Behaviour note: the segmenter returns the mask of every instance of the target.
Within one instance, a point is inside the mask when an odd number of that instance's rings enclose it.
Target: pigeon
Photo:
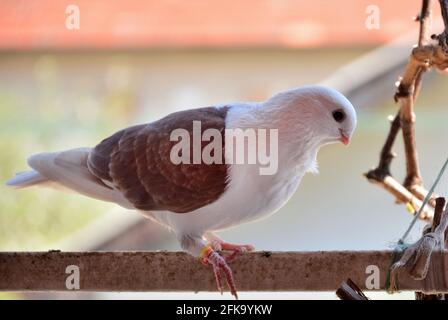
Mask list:
[[[230,264],[241,254],[255,249],[251,244],[239,245],[226,242],[217,235],[218,231],[266,217],[279,210],[293,195],[305,173],[317,171],[317,152],[323,145],[339,142],[347,145],[351,139],[357,120],[355,109],[345,96],[332,88],[315,85],[309,85],[277,93],[265,101],[231,103],[176,112],[151,123],[132,126],[112,134],[94,147],[77,148],[59,152],[34,154],[28,158],[28,164],[33,170],[19,173],[7,182],[8,186],[19,188],[38,186],[69,190],[97,199],[114,203],[128,209],[132,209],[173,231],[182,249],[212,268],[218,289],[223,294],[223,281],[237,299],[237,290]],[[236,160],[238,151],[244,155]]]

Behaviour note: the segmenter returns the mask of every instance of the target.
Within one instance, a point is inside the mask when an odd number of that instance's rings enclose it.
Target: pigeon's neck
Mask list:
[[[274,105],[260,104],[243,105],[234,111],[231,119],[232,127],[244,129],[251,128],[274,130],[278,131],[278,158],[279,168],[289,168],[294,170],[307,171],[315,171],[316,165],[316,158],[320,145],[317,135],[306,115],[298,118],[297,109]]]

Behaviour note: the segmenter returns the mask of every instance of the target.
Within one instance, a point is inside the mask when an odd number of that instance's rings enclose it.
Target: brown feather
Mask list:
[[[209,107],[178,112],[150,124],[134,126],[120,131],[98,144],[89,154],[88,163],[89,170],[97,177],[114,185],[137,209],[150,211],[161,210],[166,210],[178,213],[190,212],[213,202],[217,200],[225,190],[227,182],[227,166],[224,162],[224,139],[225,119],[228,108],[224,107],[219,108]],[[180,128],[187,130],[190,134],[190,141],[193,142],[193,121],[201,121],[201,133],[211,127],[221,131],[223,154],[222,164],[193,164],[193,154],[191,145],[191,164],[183,164],[175,165],[170,159],[170,151],[177,141],[170,141],[170,135],[173,130]],[[210,142],[201,142],[203,147]]]

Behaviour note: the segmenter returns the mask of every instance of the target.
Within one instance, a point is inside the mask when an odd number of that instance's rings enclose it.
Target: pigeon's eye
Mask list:
[[[345,111],[343,111],[339,109],[334,111],[333,111],[332,115],[335,121],[339,123],[343,121],[344,120],[346,116],[344,112]]]

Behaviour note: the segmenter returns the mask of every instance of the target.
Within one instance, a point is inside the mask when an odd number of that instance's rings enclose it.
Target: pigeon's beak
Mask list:
[[[348,135],[341,129],[339,129],[340,133],[340,140],[344,145],[348,145],[350,141],[350,139],[349,135]]]

